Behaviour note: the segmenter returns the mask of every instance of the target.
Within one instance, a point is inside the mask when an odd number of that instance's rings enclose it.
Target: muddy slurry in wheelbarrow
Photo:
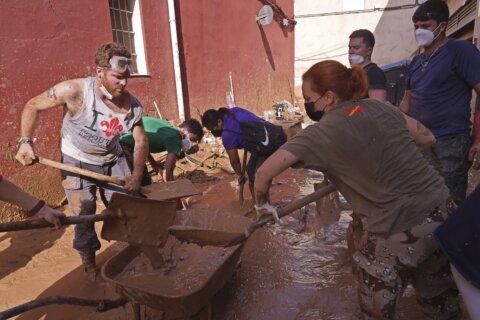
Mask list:
[[[133,246],[128,247],[104,264],[102,268],[102,278],[114,285],[119,293],[134,303],[144,305],[164,312],[164,319],[172,319],[187,318],[197,314],[207,307],[215,295],[227,282],[232,276],[238,264],[243,245],[232,246],[227,248],[210,247],[201,247],[195,244],[182,242],[170,235],[165,246],[158,251],[163,258],[163,265],[156,268],[151,265],[150,261],[141,250]],[[218,219],[216,214],[185,211],[177,212],[176,225],[189,224],[203,225],[205,227],[219,227],[218,220],[228,224],[227,220]],[[236,221],[239,230],[244,229],[250,221]]]

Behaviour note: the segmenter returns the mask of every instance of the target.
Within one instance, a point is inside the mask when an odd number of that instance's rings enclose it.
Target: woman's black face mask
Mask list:
[[[221,137],[222,135],[223,129],[214,129],[210,131],[212,132],[211,133],[216,137]]]
[[[314,101],[304,103],[305,109],[308,116],[311,120],[316,121],[318,122],[323,116],[325,112],[323,111],[315,111],[315,103],[322,97],[319,97],[316,101],[312,102]]]

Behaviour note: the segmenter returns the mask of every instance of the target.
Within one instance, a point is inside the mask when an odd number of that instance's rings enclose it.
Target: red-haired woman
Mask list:
[[[318,123],[308,127],[286,143],[258,169],[255,182],[256,207],[273,211],[265,195],[273,178],[294,164],[322,172],[344,196],[361,219],[364,231],[357,244],[353,258],[359,267],[358,278],[358,293],[360,308],[364,318],[391,319],[396,317],[396,305],[407,285],[412,281],[416,289],[417,301],[426,316],[438,319],[452,319],[459,315],[458,292],[449,271],[448,261],[438,248],[431,233],[447,216],[449,192],[442,178],[423,157],[419,147],[425,148],[434,143],[435,139],[429,130],[415,120],[403,114],[391,104],[371,99],[357,100],[364,95],[367,89],[367,81],[364,71],[359,67],[348,68],[335,61],[323,61],[312,66],[303,76],[302,90],[307,114]]]

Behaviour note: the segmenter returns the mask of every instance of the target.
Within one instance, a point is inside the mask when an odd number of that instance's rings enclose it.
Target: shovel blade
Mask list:
[[[102,228],[101,235],[102,239],[124,241],[133,244],[148,246],[163,247],[168,237],[168,227],[172,225],[174,221],[176,212],[176,205],[174,202],[162,201],[141,198],[119,193],[114,193],[108,206],[108,210],[114,213],[116,218],[105,221]]]
[[[182,211],[177,213],[177,218],[174,225],[169,228],[169,232],[173,235],[182,240],[195,243],[201,245],[208,245],[226,247],[236,244],[240,240],[245,237],[244,232],[247,227],[252,223],[252,220],[242,216],[229,214],[196,212],[186,211]]]
[[[151,185],[143,187],[141,189],[142,194],[146,196],[147,198],[155,200],[169,200],[181,198],[201,194],[201,193],[193,184],[190,180],[186,179],[181,179],[172,181],[160,183],[155,183]]]

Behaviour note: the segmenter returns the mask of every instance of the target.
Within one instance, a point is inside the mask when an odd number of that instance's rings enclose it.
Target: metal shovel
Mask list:
[[[181,225],[173,225],[168,228],[169,232],[176,237],[182,240],[199,244],[200,245],[207,245],[223,247],[233,246],[247,240],[250,235],[257,229],[263,226],[269,222],[273,221],[272,215],[265,215],[261,217],[256,221],[252,223],[243,231],[234,227],[243,225],[251,219],[234,215],[223,215],[223,217],[216,217],[222,222],[216,221],[207,221],[207,223],[189,221],[193,224]],[[328,185],[277,210],[278,216],[282,217],[294,211],[303,207],[309,203],[317,200],[336,190],[333,185]],[[231,219],[235,219],[230,222],[227,228],[216,228],[219,226],[228,224],[223,222]]]
[[[104,221],[101,233],[102,239],[124,241],[133,244],[144,246],[162,247],[165,243],[168,237],[168,227],[172,225],[174,221],[176,213],[176,204],[172,201],[160,201],[136,197],[120,193],[114,193],[108,206],[101,214],[74,216],[60,218],[62,225],[89,223]],[[50,227],[54,226],[42,218],[29,220],[5,223],[0,223],[0,232],[24,230]]]

